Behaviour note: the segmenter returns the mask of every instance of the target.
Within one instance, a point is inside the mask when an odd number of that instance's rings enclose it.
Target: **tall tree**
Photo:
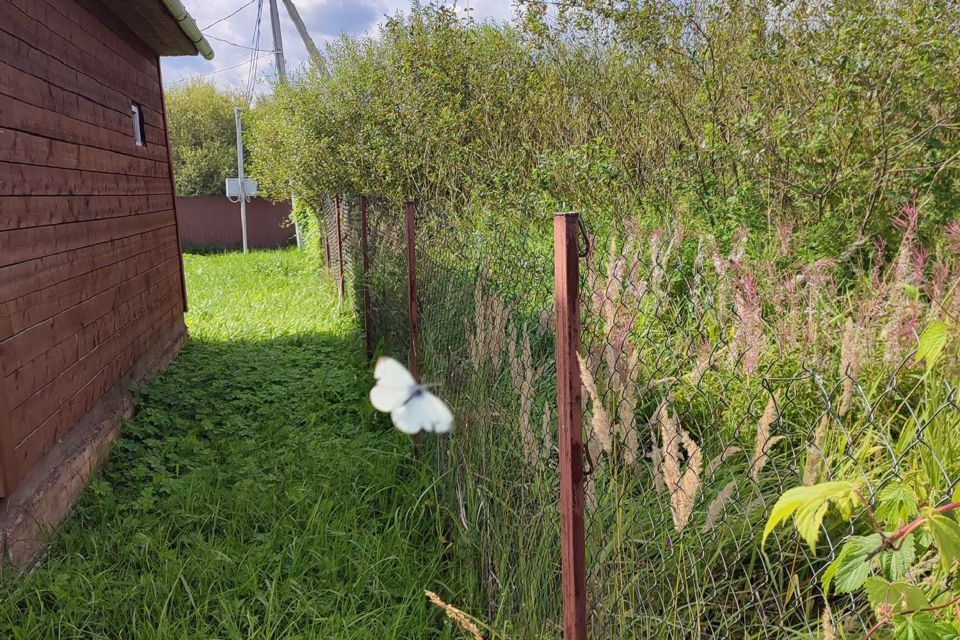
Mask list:
[[[209,81],[198,80],[167,89],[168,121],[170,141],[175,173],[177,196],[223,195],[225,178],[236,174],[235,130],[234,108],[241,104],[240,97],[234,93],[221,90]]]

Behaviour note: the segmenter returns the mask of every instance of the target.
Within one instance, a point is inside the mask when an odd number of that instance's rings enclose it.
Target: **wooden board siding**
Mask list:
[[[158,56],[104,10],[97,0],[0,0],[0,333],[0,496],[10,495],[26,475],[116,383],[128,376],[135,363],[183,323],[184,291]],[[134,141],[130,105],[135,102],[143,106],[147,145],[139,148]]]

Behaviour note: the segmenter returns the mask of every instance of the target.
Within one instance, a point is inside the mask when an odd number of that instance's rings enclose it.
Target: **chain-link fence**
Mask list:
[[[835,262],[753,262],[745,253],[745,235],[723,253],[710,236],[592,215],[565,220],[579,239],[579,255],[555,254],[553,216],[481,211],[463,212],[337,196],[325,210],[329,263],[353,285],[371,345],[410,364],[428,386],[451,405],[457,421],[454,437],[425,443],[424,455],[435,457],[449,511],[450,561],[478,584],[487,618],[506,621],[518,637],[585,637],[584,625],[594,638],[686,638],[863,637],[877,621],[860,589],[827,589],[822,578],[848,538],[879,523],[874,505],[892,488],[905,488],[916,508],[944,504],[960,482],[960,415],[951,376],[932,373],[916,357],[917,331],[933,318],[960,311],[950,288],[960,273],[945,257],[934,283],[923,281],[922,249],[908,236],[891,268],[844,274]],[[867,520],[818,515],[819,542],[811,548],[791,528],[779,528],[762,544],[763,531],[774,503],[788,489],[835,480],[857,482]],[[894,572],[878,564],[876,572],[918,583],[945,579],[929,569],[936,549],[918,540]]]

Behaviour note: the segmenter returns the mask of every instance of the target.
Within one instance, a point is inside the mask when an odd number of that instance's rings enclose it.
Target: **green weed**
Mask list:
[[[311,269],[301,253],[281,252],[186,256],[191,340],[175,363],[137,392],[137,416],[125,427],[110,460],[55,537],[42,563],[28,576],[4,576],[0,585],[0,637],[33,640],[44,638],[258,638],[449,638],[455,635],[441,613],[426,602],[423,589],[439,590],[449,602],[460,601],[441,581],[443,550],[433,475],[410,459],[409,443],[371,410],[365,396],[370,377],[349,311],[338,308],[334,286]]]

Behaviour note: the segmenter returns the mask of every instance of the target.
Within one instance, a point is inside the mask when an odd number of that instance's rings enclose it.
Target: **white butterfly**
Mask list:
[[[376,385],[370,390],[370,398],[373,405],[377,410],[390,413],[394,425],[401,431],[408,434],[415,434],[421,431],[444,433],[449,432],[453,424],[453,414],[444,402],[418,385],[408,370],[400,363],[390,357],[380,357],[377,362],[374,374]]]

